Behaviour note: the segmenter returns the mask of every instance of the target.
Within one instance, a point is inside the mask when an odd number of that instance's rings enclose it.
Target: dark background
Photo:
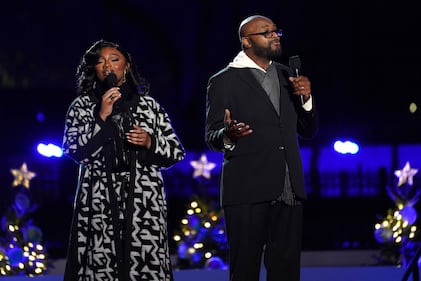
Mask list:
[[[419,83],[421,56],[419,39],[421,18],[411,2],[363,1],[312,1],[308,0],[266,1],[121,1],[76,0],[72,1],[16,1],[7,4],[0,17],[0,156],[0,188],[8,189],[11,178],[9,169],[19,167],[24,160],[39,174],[47,173],[50,177],[44,178],[42,192],[34,182],[35,199],[41,200],[48,194],[54,198],[38,215],[56,226],[44,232],[59,244],[66,240],[71,213],[71,203],[75,185],[77,168],[70,160],[51,160],[47,165],[34,154],[34,146],[39,141],[61,144],[65,112],[75,96],[75,74],[81,55],[95,41],[101,38],[119,43],[132,54],[140,69],[152,84],[152,94],[167,110],[186,149],[196,151],[207,149],[204,140],[205,95],[207,79],[230,62],[240,49],[237,31],[240,21],[249,15],[260,14],[270,17],[285,32],[281,40],[284,52],[280,62],[287,63],[290,55],[300,55],[304,74],[311,78],[313,93],[320,112],[321,126],[319,134],[313,141],[302,144],[314,147],[328,145],[337,137],[350,138],[369,145],[383,144],[420,143],[421,117],[420,112],[409,113],[409,104],[414,101],[420,107]],[[324,208],[345,210],[354,208],[358,204],[372,213],[391,204],[385,195],[374,203],[368,199],[326,201],[322,199],[312,204],[323,207],[313,208],[314,215],[325,216]],[[321,236],[303,245],[308,249],[323,249],[339,247]],[[351,237],[353,232],[371,236],[372,229],[360,230],[350,222],[347,232]],[[358,247],[372,247],[376,245],[369,238],[367,243],[360,243]],[[184,199],[170,197],[170,204],[182,204]],[[0,201],[4,210],[8,201],[5,194]],[[57,250],[56,256],[62,255],[62,251]]]

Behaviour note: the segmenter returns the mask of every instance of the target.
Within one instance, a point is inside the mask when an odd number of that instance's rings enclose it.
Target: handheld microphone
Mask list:
[[[105,79],[105,83],[108,89],[116,86],[117,84],[117,77],[115,73],[114,72],[110,72],[106,77]]]
[[[110,72],[105,78],[104,82],[107,90],[113,87],[117,86],[117,77],[115,73],[114,72]],[[120,99],[114,103],[113,111],[120,111],[123,106]]]
[[[104,81],[107,88],[108,89],[117,86],[117,77],[115,73],[114,72],[110,72],[105,78],[105,81]],[[114,112],[125,111],[127,110],[127,106],[126,105],[123,101],[124,95],[124,93],[122,93],[122,98],[118,99],[114,104],[113,109]]]
[[[289,59],[289,65],[291,70],[292,70],[294,78],[295,77],[297,77],[301,75],[301,61],[298,55],[294,55],[296,56],[291,56]],[[300,95],[302,105],[303,103],[304,105],[304,99],[303,95]]]
[[[295,77],[299,77],[297,76],[301,75],[301,61],[298,55],[294,55],[296,56],[291,56],[289,59],[289,65]]]

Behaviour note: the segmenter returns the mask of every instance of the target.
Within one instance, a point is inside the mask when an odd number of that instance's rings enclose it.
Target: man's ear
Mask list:
[[[244,49],[247,49],[251,47],[251,42],[249,38],[247,37],[242,37],[241,42],[242,45]]]

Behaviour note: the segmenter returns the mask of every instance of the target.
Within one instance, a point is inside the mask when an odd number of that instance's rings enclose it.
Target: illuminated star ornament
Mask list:
[[[407,161],[403,169],[401,170],[397,170],[393,173],[399,178],[398,185],[398,186],[402,186],[403,184],[407,183],[412,186],[413,184],[413,177],[418,171],[418,169],[414,169],[410,167],[410,163],[408,162]]]
[[[11,172],[13,175],[15,177],[12,185],[15,187],[19,185],[22,185],[28,189],[29,189],[30,181],[30,180],[36,176],[36,175],[34,172],[28,171],[26,163],[23,163],[20,169],[11,169]]]
[[[208,162],[208,160],[205,154],[202,154],[199,161],[190,161],[190,164],[194,169],[193,177],[195,178],[201,176],[206,177],[204,178],[210,179],[211,175],[210,176],[210,172],[214,167],[215,169],[216,164],[212,162]]]

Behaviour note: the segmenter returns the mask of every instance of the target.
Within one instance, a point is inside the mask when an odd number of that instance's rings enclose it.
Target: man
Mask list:
[[[206,104],[206,142],[211,149],[224,152],[224,156],[221,180],[221,202],[224,212],[229,249],[230,281],[258,281],[262,257],[266,269],[268,281],[299,281],[302,231],[302,201],[306,199],[301,156],[297,136],[308,138],[314,137],[318,129],[318,118],[311,91],[311,83],[307,77],[294,74],[289,68],[274,61],[281,53],[280,38],[283,34],[270,19],[256,14],[241,21],[238,31],[242,49],[230,64],[209,79]]]

